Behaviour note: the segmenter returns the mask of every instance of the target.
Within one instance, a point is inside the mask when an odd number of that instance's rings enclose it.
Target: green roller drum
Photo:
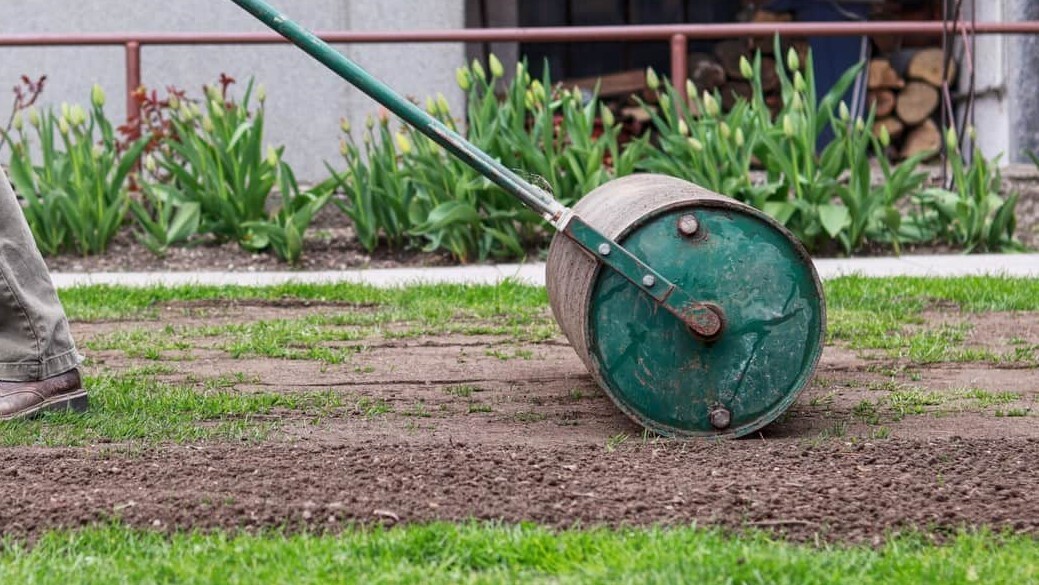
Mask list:
[[[524,179],[370,75],[365,70],[263,0],[231,0],[539,214],[558,231],[551,245],[547,266],[548,292],[555,318],[594,378],[622,411],[643,426],[663,435],[679,437],[738,437],[760,429],[783,413],[810,380],[821,353],[825,316],[822,288],[809,256],[787,231],[759,211],[679,179],[640,174],[611,182],[588,194],[571,210],[547,192]]]
[[[694,296],[719,308],[725,323],[715,338],[705,339],[616,272],[605,268],[599,260],[561,233],[552,241],[547,264],[548,292],[555,318],[593,377],[623,412],[645,427],[663,435],[683,437],[737,437],[759,430],[782,414],[811,379],[822,349],[825,315],[821,285],[809,256],[790,234],[761,212],[682,180],[654,175],[635,175],[610,182],[583,198],[573,209],[576,214]]]

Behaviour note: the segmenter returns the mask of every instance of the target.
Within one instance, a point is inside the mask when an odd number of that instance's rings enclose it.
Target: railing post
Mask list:
[[[675,89],[685,102],[690,97],[686,95],[686,82],[688,74],[688,38],[684,35],[680,34],[676,34],[671,37],[670,45],[671,49],[671,81]]]
[[[135,120],[140,121],[140,105],[134,97],[135,92],[142,84],[141,77],[140,42],[136,41],[130,41],[125,44],[126,54],[126,88],[127,110],[127,122]]]

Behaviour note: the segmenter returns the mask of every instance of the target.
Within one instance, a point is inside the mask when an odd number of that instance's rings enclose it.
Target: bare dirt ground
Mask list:
[[[562,337],[539,343],[518,343],[505,337],[456,335],[396,339],[379,336],[343,343],[361,348],[347,363],[230,357],[219,338],[196,338],[160,380],[180,382],[240,374],[231,393],[332,391],[342,396],[344,406],[318,417],[290,411],[267,416],[278,428],[265,441],[233,443],[222,441],[144,447],[117,444],[72,448],[17,447],[0,450],[0,533],[34,535],[44,530],[118,519],[136,526],[164,529],[283,527],[334,530],[353,523],[387,523],[474,519],[537,522],[555,526],[689,524],[765,528],[798,540],[876,541],[894,531],[917,529],[939,534],[968,525],[1039,533],[1039,370],[974,362],[920,366],[890,357],[828,347],[815,380],[783,418],[755,437],[726,442],[678,442],[646,435],[612,406]],[[74,324],[81,343],[119,331],[304,316],[315,311],[361,311],[365,308],[240,304],[228,308],[169,306],[158,321]],[[966,346],[999,350],[1009,343],[1039,343],[1039,313],[954,315],[973,324]],[[115,372],[155,362],[110,350],[91,353],[91,372]],[[891,396],[901,388],[928,398],[901,410]],[[1008,396],[994,405],[975,398],[998,393]],[[926,318],[935,325],[949,318],[937,313]]]

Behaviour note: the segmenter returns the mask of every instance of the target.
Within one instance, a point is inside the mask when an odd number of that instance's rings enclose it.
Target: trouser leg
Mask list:
[[[67,320],[46,267],[36,245],[6,176],[0,168],[0,381],[29,381],[45,379],[73,369],[81,362],[72,339]]]

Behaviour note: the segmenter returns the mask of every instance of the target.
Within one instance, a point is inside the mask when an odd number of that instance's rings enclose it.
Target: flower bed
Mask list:
[[[234,80],[224,76],[198,99],[171,88],[165,97],[142,90],[138,95],[145,116],[139,122],[114,130],[104,111],[104,92],[95,87],[89,110],[74,105],[40,113],[28,100],[19,101],[3,143],[11,149],[10,174],[40,248],[46,254],[98,255],[128,233],[160,258],[179,246],[233,242],[248,252],[267,253],[297,265],[309,250],[306,235],[316,215],[331,202],[347,216],[357,245],[367,257],[419,252],[447,255],[459,262],[523,258],[545,246],[549,233],[538,216],[410,127],[396,128],[384,112],[357,131],[343,122],[342,163],[328,164],[329,178],[304,190],[282,158],[283,149],[264,145],[264,93],[250,82],[240,96],[233,91]],[[652,71],[646,73],[656,106],[649,110],[654,132],[632,137],[610,107],[595,96],[554,84],[548,76],[533,80],[523,63],[509,82],[498,59],[458,69],[457,80],[469,98],[464,120],[456,120],[442,95],[426,99],[426,110],[508,167],[520,169],[567,204],[613,178],[637,172],[657,172],[681,177],[763,209],[792,231],[814,253],[847,254],[937,246],[968,251],[1001,251],[1021,248],[1015,237],[1018,194],[1002,195],[998,159],[989,161],[976,148],[960,149],[964,138],[950,131],[946,136],[951,182],[935,187],[921,166],[930,152],[894,164],[884,156],[889,139],[882,128],[873,136],[873,114],[853,120],[841,98],[860,68],[850,69],[827,95],[817,96],[810,54],[806,64],[792,51],[776,67],[783,99],[777,114],[765,102],[761,85],[761,59],[741,61],[741,70],[752,86],[752,95],[722,112],[722,95],[686,87],[687,99]],[[836,138],[819,151],[816,140],[828,128]],[[872,155],[884,180],[873,181]],[[760,180],[752,180],[751,168],[760,168]]]

